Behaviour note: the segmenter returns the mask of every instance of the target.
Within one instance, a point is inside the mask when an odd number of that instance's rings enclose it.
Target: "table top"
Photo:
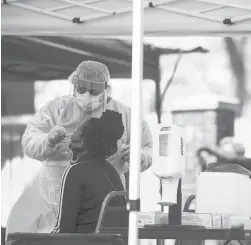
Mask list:
[[[18,233],[12,233],[8,234],[8,241],[20,241],[18,242],[25,241],[38,241],[36,242],[43,241],[50,241],[50,242],[63,240],[66,241],[77,241],[77,240],[81,241],[85,240],[86,241],[104,241],[102,242],[108,241],[112,242],[113,241],[118,241],[122,239],[122,238],[120,234],[100,233],[99,234],[95,233],[88,234],[80,233],[20,233],[16,232]]]
[[[191,240],[251,240],[251,230],[229,229],[215,229],[197,228],[193,228],[185,227],[187,228],[174,227],[170,227],[156,228],[149,227],[145,228],[139,228],[139,239],[168,239]],[[99,232],[102,233],[120,234],[124,238],[128,238],[128,228],[114,227],[101,228]]]

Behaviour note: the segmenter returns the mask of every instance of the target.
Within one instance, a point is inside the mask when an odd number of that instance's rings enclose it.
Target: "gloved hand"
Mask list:
[[[48,143],[50,147],[54,147],[59,143],[66,137],[67,133],[66,129],[64,127],[57,125],[53,127],[50,131],[48,135]]]
[[[130,158],[130,145],[124,145],[126,144],[122,145],[122,146],[120,150],[120,156],[124,161],[129,162]]]
[[[124,146],[123,144],[119,152],[120,158],[121,159],[126,162],[129,163],[130,161],[130,145],[128,145],[124,144]],[[143,171],[149,167],[144,166],[145,158],[144,154],[141,153],[141,171]]]

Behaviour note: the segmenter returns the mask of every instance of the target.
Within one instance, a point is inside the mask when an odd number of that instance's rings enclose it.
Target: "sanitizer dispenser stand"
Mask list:
[[[182,178],[185,173],[185,148],[184,139],[181,128],[174,124],[170,125],[159,124],[156,129],[156,133],[154,134],[153,145],[153,165],[152,170],[153,174],[157,176],[160,180],[161,184],[161,199],[159,203],[162,207],[162,211],[166,211],[166,207],[168,207],[168,217],[170,226],[181,225],[182,211]]]

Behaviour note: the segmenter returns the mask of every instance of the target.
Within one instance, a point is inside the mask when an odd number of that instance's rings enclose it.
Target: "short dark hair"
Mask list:
[[[103,112],[101,118],[97,118],[91,117],[87,122],[83,124],[82,129],[82,135],[84,136],[85,140],[84,148],[87,150],[89,155],[96,157],[105,159],[116,153],[117,149],[117,142],[122,136],[124,132],[124,128],[122,118],[122,114],[111,110],[107,110]]]

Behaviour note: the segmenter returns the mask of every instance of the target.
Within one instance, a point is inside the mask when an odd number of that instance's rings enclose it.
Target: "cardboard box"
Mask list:
[[[157,224],[168,224],[168,213],[162,212],[156,212],[155,215],[154,223]]]
[[[139,212],[138,215],[138,227],[140,228],[145,226],[143,225],[154,224],[155,217],[155,213],[153,212]]]
[[[220,229],[218,228],[230,229],[231,227],[231,219],[230,215],[224,214],[211,214],[205,213],[201,214],[195,213],[182,213],[182,224],[185,225],[196,225],[203,226],[207,228],[213,228]],[[160,212],[139,212],[138,217],[138,223],[139,227],[144,227],[144,225],[155,224],[168,224],[168,213]]]
[[[243,229],[244,227],[249,225],[250,221],[250,217],[246,216],[231,216],[231,228],[239,228]]]
[[[222,222],[221,228],[226,229],[231,229],[231,215],[227,214],[220,214],[221,216],[221,221],[222,219],[221,224]]]
[[[221,215],[217,214],[206,214],[188,213],[183,213],[182,216],[182,224],[185,225],[196,225],[203,226],[207,228],[221,228],[222,224],[222,222]]]
[[[139,212],[138,215],[138,223],[139,227],[143,227],[144,225],[151,224],[168,224],[168,213],[160,212]]]

